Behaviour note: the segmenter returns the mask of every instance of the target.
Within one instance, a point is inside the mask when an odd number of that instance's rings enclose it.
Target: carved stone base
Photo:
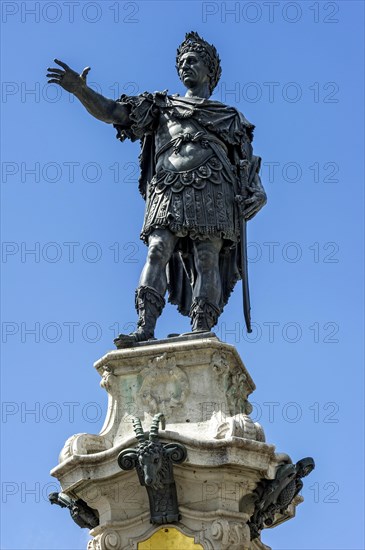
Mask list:
[[[148,431],[155,413],[163,413],[166,418],[166,429],[159,431],[158,438],[163,443],[181,443],[187,448],[187,460],[173,467],[181,519],[173,525],[166,524],[162,528],[174,528],[206,550],[270,550],[257,538],[251,541],[249,522],[255,510],[255,489],[263,479],[274,480],[279,465],[292,463],[286,454],[276,454],[274,446],[266,444],[263,429],[249,417],[252,408],[247,399],[255,387],[235,348],[218,340],[209,333],[206,337],[147,343],[142,346],[109,352],[94,364],[101,377],[101,385],[109,394],[108,414],[100,435],[78,434],[69,438],[60,454],[60,464],[50,472],[60,481],[63,492],[73,498],[80,498],[99,513],[100,524],[90,532],[94,538],[88,545],[88,550],[139,550],[139,545],[162,527],[151,525],[149,503],[146,488],[141,486],[135,470],[123,471],[118,465],[118,455],[125,449],[137,446],[131,418],[137,417],[142,421],[143,429]],[[275,514],[272,527],[294,516],[296,506],[302,499],[298,495],[283,511]]]

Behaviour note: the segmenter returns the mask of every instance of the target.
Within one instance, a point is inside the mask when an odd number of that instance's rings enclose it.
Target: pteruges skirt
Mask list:
[[[182,172],[174,172],[166,170],[161,170],[154,176],[149,185],[144,223],[141,234],[141,239],[147,243],[149,234],[156,228],[167,228],[179,237],[189,237],[193,239],[208,239],[214,236],[233,242],[238,242],[239,229],[233,181],[227,175],[220,160],[213,155],[201,166],[193,170]]]

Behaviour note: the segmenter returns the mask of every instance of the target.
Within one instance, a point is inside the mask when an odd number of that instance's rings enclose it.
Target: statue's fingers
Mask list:
[[[244,213],[245,217],[251,216],[257,209],[256,206],[252,206],[250,207],[246,209],[245,209]]]
[[[47,72],[48,71],[55,73],[64,74],[64,71],[60,69],[56,68],[47,68]]]
[[[63,67],[63,69],[67,70],[71,70],[69,66],[65,63],[57,59],[54,59],[54,62],[62,67]]]
[[[87,67],[85,68],[84,68],[81,74],[81,79],[82,77],[85,81],[87,75],[91,69],[91,67]]]
[[[60,80],[62,79],[62,75],[53,73],[47,73],[47,78],[55,78]]]
[[[52,79],[48,80],[48,83],[52,83],[59,84],[61,83],[61,81],[56,79]]]
[[[257,210],[251,210],[249,211],[244,213],[244,216],[245,220],[249,221],[249,220],[253,218],[257,212],[255,211]]]
[[[245,209],[244,212],[245,216],[249,215],[254,209],[254,207],[252,206],[250,207]]]

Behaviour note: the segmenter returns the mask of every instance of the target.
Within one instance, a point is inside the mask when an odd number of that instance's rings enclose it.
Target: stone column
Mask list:
[[[202,548],[206,550],[269,550],[257,536],[253,538],[250,522],[254,513],[257,500],[257,488],[263,480],[274,480],[280,466],[292,463],[286,454],[276,454],[274,446],[266,443],[263,428],[249,417],[252,409],[247,397],[256,389],[254,383],[234,347],[221,342],[212,333],[200,336],[194,335],[144,343],[122,350],[111,351],[94,364],[101,377],[101,385],[108,393],[108,413],[103,427],[99,435],[77,434],[68,439],[60,455],[59,464],[50,473],[60,481],[63,492],[72,499],[81,499],[99,515],[99,525],[91,530],[92,540],[88,546],[88,550],[142,550],[165,541],[166,549]],[[146,487],[141,485],[135,469],[124,471],[118,464],[118,456],[124,449],[136,447],[137,442],[132,422],[133,417],[139,418],[147,437],[154,416],[162,412],[166,419],[166,427],[158,432],[159,442],[184,444],[187,452],[187,460],[173,466],[180,520],[172,524],[154,525],[150,523],[150,508]],[[296,496],[288,506],[275,515],[270,528],[294,516],[296,506],[302,499]]]

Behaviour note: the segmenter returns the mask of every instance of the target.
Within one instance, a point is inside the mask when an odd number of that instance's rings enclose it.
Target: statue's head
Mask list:
[[[139,445],[138,452],[138,461],[143,471],[145,484],[152,487],[157,488],[161,487],[163,475],[167,472],[163,469],[165,455],[163,446],[160,442],[150,441],[145,441]]]
[[[215,47],[207,42],[195,32],[191,32],[186,34],[185,40],[179,47],[177,51],[176,66],[179,76],[185,86],[189,88],[191,84],[195,84],[198,77],[202,81],[206,80],[208,82],[210,93],[212,93],[220,78],[221,72],[220,58]]]

